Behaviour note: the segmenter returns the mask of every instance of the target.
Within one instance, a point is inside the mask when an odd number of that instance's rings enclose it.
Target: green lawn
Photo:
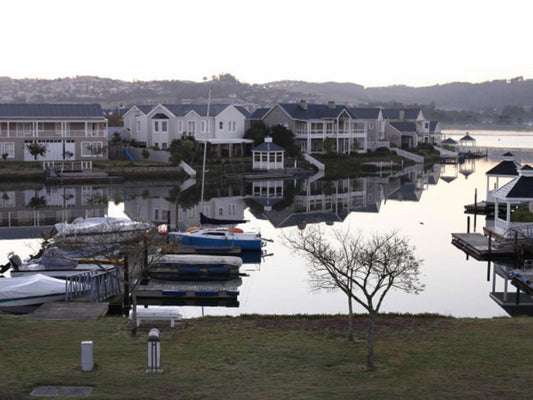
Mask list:
[[[0,387],[0,399],[24,399],[35,388],[42,385],[81,385],[94,387],[91,399],[408,399],[454,399],[458,398],[501,399],[527,399],[533,396],[531,339],[533,332],[533,318],[458,319],[429,316],[387,316],[378,318],[376,344],[377,370],[368,373],[364,369],[366,346],[365,338],[366,318],[362,315],[355,320],[360,337],[353,343],[346,340],[347,320],[342,316],[268,317],[252,316],[196,319],[187,321],[183,329],[171,329],[168,322],[143,323],[136,336],[131,336],[126,318],[108,317],[92,322],[34,321],[25,316],[0,315],[0,367],[3,372]],[[147,332],[153,325],[161,329],[161,351],[163,374],[147,374]],[[94,344],[94,361],[98,365],[93,372],[82,372],[80,366],[80,347],[83,340],[92,340]]]

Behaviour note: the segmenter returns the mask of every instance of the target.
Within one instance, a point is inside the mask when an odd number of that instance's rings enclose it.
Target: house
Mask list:
[[[67,160],[82,160],[107,159],[107,121],[100,105],[96,104],[0,104],[0,153],[6,160],[21,161],[29,161],[40,160],[44,161]],[[44,155],[33,156],[27,146],[33,143],[43,146],[46,150]]]
[[[364,123],[367,134],[366,139],[367,143],[366,147],[373,151],[381,147],[390,147],[390,143],[385,140],[385,126],[386,122],[383,116],[382,108],[375,107],[373,108],[349,108],[350,112],[357,117],[358,122]]]
[[[179,139],[184,135],[190,136],[199,141],[207,140],[212,146],[214,155],[229,157],[233,155],[241,156],[254,141],[244,138],[249,112],[242,106],[223,104],[203,105],[181,104],[176,105],[168,104],[161,104],[154,106],[133,106],[124,115],[124,126],[131,130],[131,138],[137,142],[141,147],[157,147],[165,150],[174,139]]]
[[[361,121],[346,106],[336,105],[333,101],[326,104],[314,104],[303,100],[298,103],[279,103],[267,111],[261,110],[263,114],[262,119],[266,126],[282,125],[293,132],[302,152],[313,153],[324,153],[330,145],[333,151],[339,153],[349,153],[353,151],[365,152],[367,148],[366,132],[365,123]],[[325,139],[331,139],[330,144],[325,144]]]
[[[415,108],[409,108],[405,109],[401,108],[399,109],[383,109],[383,116],[388,122],[385,129],[385,137],[393,143],[404,148],[412,148],[417,147],[419,143],[435,144],[441,142],[441,132],[437,121],[429,121],[425,119],[422,110]],[[403,123],[410,123],[411,125],[404,125]],[[401,125],[394,124],[397,123],[402,123]]]

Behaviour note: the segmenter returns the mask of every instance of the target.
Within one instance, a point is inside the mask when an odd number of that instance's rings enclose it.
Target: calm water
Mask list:
[[[485,199],[486,183],[485,172],[499,161],[504,148],[533,148],[533,133],[503,132],[483,135],[471,130],[480,147],[495,140],[503,150],[491,151],[488,159],[469,161],[460,165],[436,165],[426,170],[413,171],[405,176],[362,178],[351,181],[306,183],[302,181],[268,182],[247,187],[209,184],[212,208],[234,210],[237,219],[243,216],[251,221],[240,226],[246,229],[260,229],[263,236],[274,240],[266,248],[273,256],[265,257],[260,264],[246,264],[243,269],[248,275],[242,278],[238,308],[208,307],[182,307],[185,317],[203,315],[237,315],[241,313],[294,314],[301,313],[344,313],[348,310],[345,296],[337,292],[315,292],[309,287],[305,262],[283,245],[282,234],[298,228],[295,221],[314,223],[315,219],[329,220],[328,228],[372,233],[396,230],[416,245],[416,255],[424,260],[421,277],[426,289],[420,295],[412,295],[394,291],[387,296],[382,310],[387,312],[436,313],[461,317],[491,317],[509,315],[488,296],[493,284],[486,279],[486,263],[466,259],[465,255],[451,244],[451,232],[466,232],[467,220],[463,205],[473,202],[476,188],[479,200]],[[168,200],[173,184],[164,185],[111,186],[47,189],[39,187],[0,186],[3,193],[15,193],[27,203],[32,196],[47,197],[49,216],[38,219],[44,230],[65,214],[56,203],[75,207],[76,198],[80,197],[78,208],[84,213],[119,215],[124,211],[132,218],[166,219],[166,212],[175,208]],[[40,240],[35,238],[7,239],[24,231],[37,232],[36,228],[10,228],[6,210],[18,210],[24,214],[28,225],[35,224],[35,211],[22,207],[4,196],[2,200],[2,222],[0,246],[0,262],[7,262],[7,251],[13,250],[21,256],[27,256],[38,251]],[[193,224],[199,212],[198,206],[179,210],[179,221]],[[333,186],[337,193],[351,193],[343,206],[341,200],[332,201],[338,206],[329,205]],[[533,163],[533,153],[517,152],[519,161]],[[476,230],[481,233],[485,217],[477,217]],[[496,291],[503,291],[503,280],[497,277]],[[272,209],[261,207],[268,203],[273,205]],[[358,305],[355,311],[362,312]]]

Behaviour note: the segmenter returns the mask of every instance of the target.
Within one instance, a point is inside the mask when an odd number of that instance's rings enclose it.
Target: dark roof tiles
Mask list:
[[[104,118],[104,112],[99,104],[0,104],[0,118],[22,118],[24,119],[35,118]]]

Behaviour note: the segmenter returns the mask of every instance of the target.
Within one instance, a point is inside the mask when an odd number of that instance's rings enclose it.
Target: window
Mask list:
[[[261,153],[257,152],[254,152],[254,161],[256,162],[260,162],[261,160]]]
[[[162,121],[161,124],[161,131],[164,133],[168,132],[168,122],[166,121]]]
[[[141,129],[141,123],[139,119],[137,119],[136,124],[136,130],[138,133]]]
[[[201,132],[204,133],[207,131],[207,122],[205,121],[201,121]]]
[[[159,211],[158,209],[154,209],[154,220],[159,220]]]
[[[224,214],[223,213],[223,209],[221,208],[219,208],[218,213],[219,216],[223,216]]]
[[[195,121],[188,121],[188,129],[187,131],[189,135],[194,135],[196,132],[196,126]]]
[[[159,121],[154,121],[153,129],[154,127],[154,132],[159,132]]]
[[[84,157],[102,157],[103,155],[103,146],[102,142],[82,142],[81,145],[81,156]]]
[[[282,161],[282,154],[281,152],[277,152],[276,155],[276,161],[279,163],[283,162]]]
[[[369,129],[374,129],[374,122],[372,121],[370,122],[369,123]]]
[[[223,128],[223,121],[220,121],[219,124],[219,129],[222,130]]]
[[[14,143],[3,143],[2,148],[1,147],[2,152],[0,155],[6,153],[8,154],[7,158],[14,158],[15,156],[15,147]]]
[[[162,149],[167,149],[168,144],[166,142],[162,142],[164,143],[161,143]]]
[[[183,132],[182,123],[181,119],[180,121],[177,121],[177,131],[178,135],[181,135]]]
[[[231,132],[235,132],[236,130],[236,122],[234,121],[229,121],[228,123],[229,127],[228,125],[228,131]]]

